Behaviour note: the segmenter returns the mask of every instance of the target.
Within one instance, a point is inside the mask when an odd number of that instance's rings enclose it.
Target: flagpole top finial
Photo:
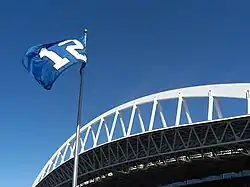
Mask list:
[[[88,31],[87,29],[84,29],[84,30],[85,35]]]

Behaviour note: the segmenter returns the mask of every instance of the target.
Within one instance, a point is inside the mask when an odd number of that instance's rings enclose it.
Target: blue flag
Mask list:
[[[87,60],[85,40],[83,36],[77,39],[73,39],[57,41],[52,43],[44,44],[37,45],[30,48],[28,50],[23,58],[23,64],[25,68],[29,72],[30,72],[37,81],[44,89],[49,90],[52,88],[53,84],[60,75],[66,70],[73,65],[77,63],[82,63],[82,68],[84,68],[86,64]]]

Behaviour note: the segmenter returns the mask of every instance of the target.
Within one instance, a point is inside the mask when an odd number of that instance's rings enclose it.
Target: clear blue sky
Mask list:
[[[113,107],[140,96],[164,90],[186,86],[215,83],[238,82],[249,82],[250,44],[250,2],[246,0],[233,1],[229,0],[194,1],[138,0],[45,0],[41,1],[27,0],[1,1],[0,12],[0,21],[1,25],[0,34],[1,38],[0,55],[1,59],[0,78],[1,82],[0,97],[0,140],[1,144],[0,159],[0,187],[25,187],[30,186],[40,170],[60,145],[74,133],[76,118],[76,106],[78,90],[78,75],[77,66],[73,67],[58,79],[51,91],[46,91],[30,77],[22,66],[21,61],[23,55],[29,47],[36,44],[49,42],[71,36],[78,36],[82,34],[86,26],[89,30],[88,46],[89,56],[89,64],[86,70],[84,90],[84,106],[83,115],[86,122]]]

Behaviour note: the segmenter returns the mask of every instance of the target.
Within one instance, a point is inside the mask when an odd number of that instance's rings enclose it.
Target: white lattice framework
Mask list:
[[[88,150],[93,149],[99,146],[121,138],[129,137],[139,133],[144,133],[157,129],[155,128],[156,114],[160,117],[161,128],[168,128],[171,126],[185,125],[194,123],[188,103],[188,98],[207,98],[206,106],[207,110],[206,118],[201,121],[210,121],[215,119],[214,114],[217,114],[217,120],[223,118],[223,111],[219,104],[219,98],[227,98],[246,99],[246,112],[241,115],[246,115],[250,114],[250,97],[249,93],[250,89],[250,83],[240,83],[238,84],[223,84],[199,86],[184,88],[162,92],[143,97],[126,103],[104,113],[88,123],[81,128],[80,153],[81,154]],[[34,187],[49,174],[66,162],[74,157],[75,141],[75,133],[54,153],[37,177],[33,184]],[[170,110],[175,110],[175,123],[171,124],[167,123],[168,116],[166,112],[163,111],[162,102],[166,100],[170,100],[173,99],[177,99],[176,107]],[[151,104],[148,123],[146,123],[140,109],[143,104]],[[118,125],[121,127],[121,136],[119,137],[114,136],[114,132]],[[123,111],[131,109],[126,123],[123,115]],[[132,131],[135,125],[139,132],[133,133]],[[182,115],[184,114],[186,120],[183,124]],[[101,142],[100,139],[103,139],[103,136],[106,136],[106,140]],[[108,118],[113,120],[109,121],[108,122]]]

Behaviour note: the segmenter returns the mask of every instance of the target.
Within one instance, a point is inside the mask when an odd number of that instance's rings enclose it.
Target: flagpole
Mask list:
[[[72,187],[76,187],[77,186],[78,170],[79,152],[80,133],[80,126],[82,122],[81,120],[82,116],[82,102],[83,94],[82,96],[83,80],[84,71],[84,67],[83,65],[80,69],[80,86],[79,90],[78,107],[77,119],[76,136],[75,152],[74,159],[74,163],[73,178]],[[85,29],[84,32],[84,46],[86,51],[87,32],[87,29]]]

